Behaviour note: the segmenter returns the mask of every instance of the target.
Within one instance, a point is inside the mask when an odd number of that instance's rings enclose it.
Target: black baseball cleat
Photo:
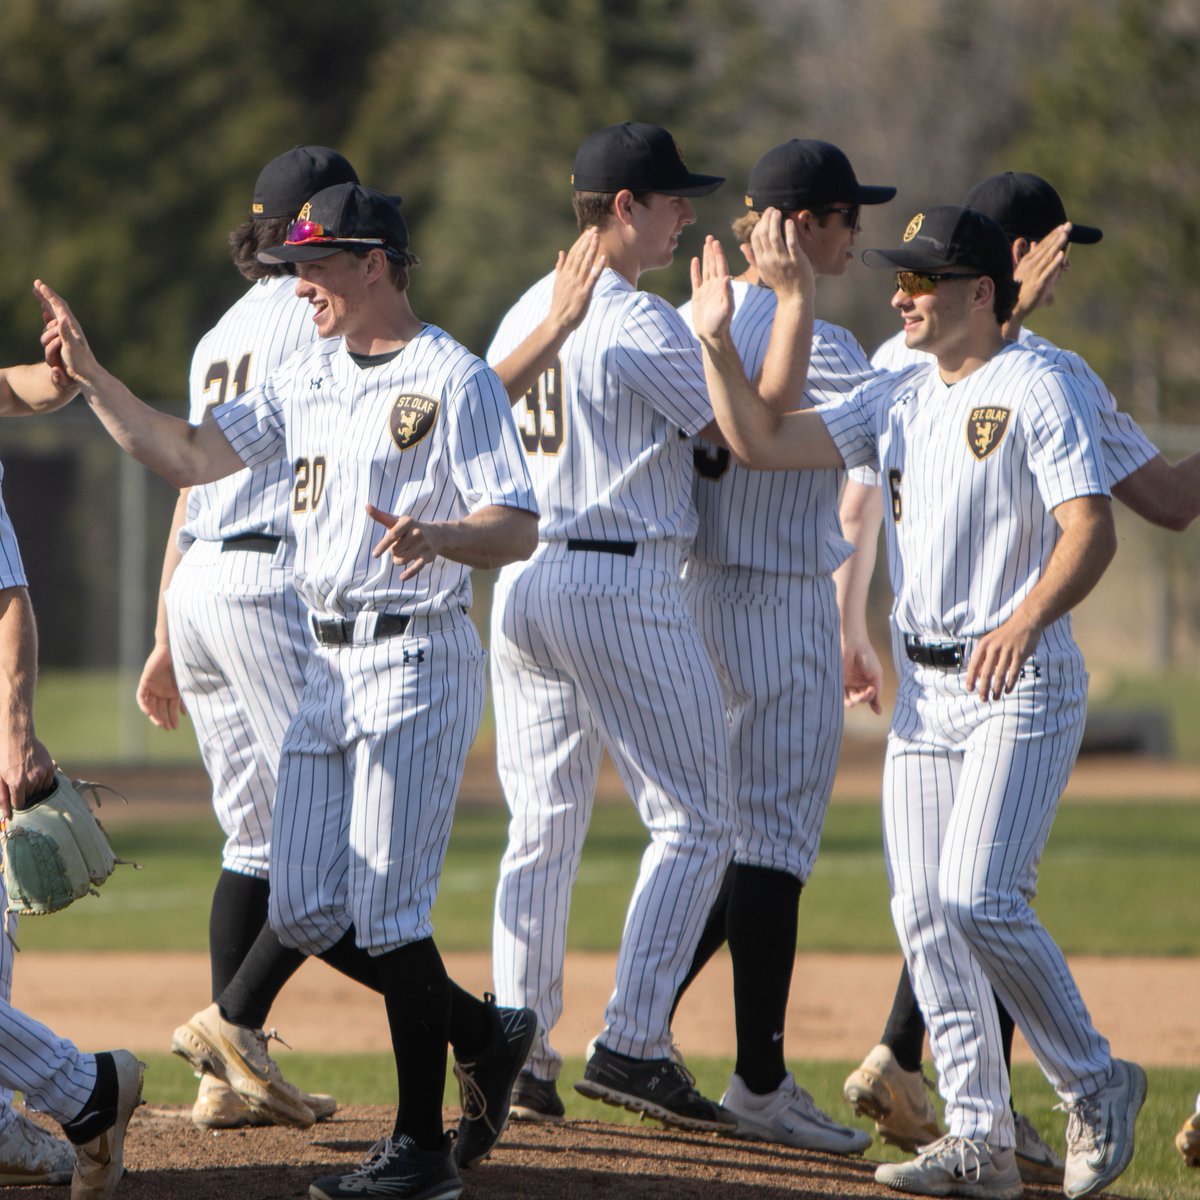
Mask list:
[[[665,1125],[687,1130],[732,1133],[737,1127],[737,1119],[717,1103],[706,1098],[697,1091],[694,1078],[682,1063],[670,1058],[641,1060],[617,1054],[597,1044],[587,1064],[583,1079],[575,1084],[576,1091],[585,1096],[657,1119]]]
[[[561,1122],[565,1115],[565,1107],[558,1093],[555,1080],[541,1080],[526,1072],[520,1072],[512,1089],[510,1117],[515,1120],[549,1123]]]
[[[462,1112],[454,1148],[454,1158],[461,1169],[471,1168],[487,1156],[504,1130],[509,1114],[514,1083],[529,1053],[538,1028],[536,1016],[532,1009],[503,1007],[495,1005],[495,997],[489,993],[484,996],[494,1028],[488,1044],[468,1061],[456,1057],[454,1070],[459,1082]]]
[[[347,1174],[322,1177],[311,1184],[308,1193],[310,1200],[343,1200],[367,1197],[390,1197],[394,1200],[453,1200],[462,1194],[462,1186],[451,1148],[451,1138],[447,1133],[440,1148],[430,1151],[421,1150],[410,1137],[403,1135],[395,1139],[385,1137],[373,1146],[356,1170]]]

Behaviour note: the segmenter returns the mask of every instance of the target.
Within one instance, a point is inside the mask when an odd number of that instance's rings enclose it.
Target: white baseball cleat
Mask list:
[[[24,1113],[14,1111],[12,1120],[0,1134],[0,1186],[64,1184],[70,1182],[76,1159],[74,1147],[64,1139],[55,1136],[32,1121]]]
[[[1063,1191],[1071,1199],[1095,1194],[1113,1182],[1127,1167],[1133,1155],[1135,1122],[1146,1096],[1147,1083],[1144,1071],[1138,1064],[1113,1058],[1113,1072],[1108,1082],[1097,1093],[1068,1105],[1067,1150]]]
[[[882,1164],[875,1172],[876,1181],[897,1190],[920,1195],[970,1197],[979,1200],[1018,1200],[1022,1193],[1022,1184],[1012,1148],[993,1147],[984,1142],[949,1134],[922,1148],[915,1159],[899,1164]]]
[[[720,1105],[736,1117],[737,1126],[733,1136],[771,1142],[794,1147],[848,1155],[861,1154],[871,1143],[871,1136],[865,1131],[841,1125],[817,1107],[810,1094],[798,1084],[789,1072],[778,1088],[764,1096],[751,1092],[739,1075],[733,1074],[729,1087],[721,1099]]]

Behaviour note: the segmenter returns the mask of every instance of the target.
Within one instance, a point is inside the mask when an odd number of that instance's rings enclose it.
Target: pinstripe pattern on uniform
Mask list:
[[[732,829],[723,799],[726,787],[725,738],[712,670],[678,588],[679,547],[647,565],[616,555],[573,555],[550,548],[540,553],[535,570],[505,570],[494,601],[491,651],[501,778],[512,815],[508,846],[501,866],[493,943],[495,982],[500,1003],[529,1003],[538,1013],[540,1030],[529,1064],[540,1077],[556,1077],[562,1060],[549,1044],[548,1033],[561,1014],[562,975],[570,897],[591,812],[601,748],[606,747],[651,836],[626,920],[617,967],[617,986],[606,1014],[605,1046],[642,1059],[665,1057],[670,1051],[669,1012],[728,858]],[[600,559],[602,578],[593,580],[578,566],[580,559]]]
[[[1018,345],[1037,354],[1051,364],[1070,375],[1078,386],[1078,393],[1094,406],[1099,423],[1102,449],[1109,488],[1113,487],[1158,455],[1158,450],[1132,418],[1118,408],[1112,393],[1082,357],[1023,327],[1017,339]],[[887,371],[897,371],[916,364],[931,361],[931,356],[922,351],[908,348],[905,344],[903,331],[899,331],[881,345],[872,357],[872,362],[877,368]],[[879,480],[872,475],[851,475],[870,486]]]
[[[789,575],[831,574],[852,551],[842,535],[836,506],[843,473],[836,471],[757,471],[737,464],[729,453],[697,441],[697,448],[709,458],[695,476],[694,495],[700,520],[693,556],[701,562]],[[876,375],[858,341],[847,330],[823,321],[815,322],[803,407],[819,405],[849,393]],[[739,282],[734,284],[735,314],[731,332],[749,378],[756,378],[763,367],[776,307],[775,294],[769,289]],[[691,325],[690,302],[680,312]]]
[[[587,316],[559,351],[562,446],[555,453],[533,452],[528,460],[541,508],[540,536],[543,540],[588,539],[633,540],[694,537],[697,522],[692,497],[692,451],[678,433],[694,434],[712,420],[700,349],[677,312],[661,298],[634,289],[621,275],[607,268],[597,282]],[[554,275],[537,282],[506,315],[488,352],[488,362],[500,363],[548,313]],[[536,418],[524,399],[513,406],[513,417],[527,433],[537,428]]]
[[[13,1088],[24,1092],[31,1105],[65,1121],[77,1116],[89,1098],[96,1077],[95,1058],[81,1053],[70,1043],[11,1005],[13,958],[16,917],[7,913],[7,895],[0,879],[0,1131],[15,1119],[11,1105]],[[28,586],[16,537],[2,496],[3,467],[0,463],[0,590]]]
[[[277,768],[283,737],[302,687],[311,639],[302,602],[291,585],[291,543],[284,540],[273,554],[222,550],[218,542],[195,541],[176,569],[166,595],[176,678],[193,720],[206,772],[211,780],[217,817],[226,837],[222,862],[226,870],[265,879],[268,871],[271,818]]]
[[[932,365],[919,366],[865,385],[850,397],[821,407],[821,414],[847,465],[880,465],[885,478],[898,471],[902,519],[884,520],[894,596],[893,621],[900,631],[949,638],[976,638],[1004,623],[1036,583],[1060,535],[1051,510],[1065,501],[1088,495],[1108,495],[1093,405],[1080,402],[1074,381],[1035,355],[1010,343],[979,369],[954,385],[945,385]],[[980,460],[970,450],[972,412],[983,408],[1009,414],[995,445]],[[1039,648],[1045,654],[1072,647],[1069,614],[1045,628]]]
[[[427,620],[418,618],[407,634],[362,645],[315,648],[305,689],[286,737],[281,761],[271,866],[270,920],[283,942],[315,955],[333,945],[353,923],[360,946],[380,953],[432,935],[430,919],[466,755],[480,723],[485,685],[485,654],[472,621],[459,610]]]
[[[1061,794],[1076,758],[1085,719],[1087,678],[1078,650],[1033,660],[1011,694],[986,704],[962,687],[961,674],[903,663],[885,774],[885,848],[893,892],[893,914],[929,1030],[951,1133],[1011,1145],[1007,1076],[993,1006],[978,1002],[991,986],[1012,1013],[1060,1096],[1069,1102],[1091,1093],[1108,1077],[1108,1043],[1094,1028],[1061,952],[1039,923],[1030,903],[1036,890],[1037,868]]]
[[[263,381],[273,369],[317,339],[308,304],[295,295],[295,278],[288,276],[258,280],[199,341],[193,354],[189,376],[190,422],[198,425],[208,409]],[[249,533],[286,534],[291,465],[281,461],[254,472],[244,471],[215,482],[194,487],[189,492],[186,522],[180,530],[180,549],[185,550],[194,539],[219,540]]]
[[[15,533],[0,491],[0,588],[27,587],[27,581]],[[0,463],[0,490],[3,483],[3,465]]]
[[[290,463],[323,464],[323,488],[309,487],[302,502],[293,488],[292,513],[297,543],[295,578],[297,589],[313,612],[340,617],[367,609],[424,613],[471,604],[470,568],[440,557],[404,584],[389,554],[373,560],[369,552],[385,531],[362,510],[365,503],[422,520],[457,520],[489,504],[537,511],[503,385],[491,370],[443,331],[427,324],[393,360],[364,368],[355,363],[340,338],[318,343],[277,370],[262,386],[215,410],[215,416],[237,453],[251,466],[285,458]],[[390,423],[397,398],[410,395],[428,398],[439,405],[431,430],[415,444],[399,450]]]

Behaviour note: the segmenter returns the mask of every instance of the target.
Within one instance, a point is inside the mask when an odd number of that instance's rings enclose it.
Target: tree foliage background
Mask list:
[[[1124,406],[1145,422],[1189,421],[1200,373],[1196,114],[1200,109],[1200,8],[1190,0],[908,0],[903,6],[868,0],[358,0],[317,8],[236,0],[174,5],[155,0],[3,0],[0,20],[0,362],[36,357],[40,317],[28,287],[40,275],[69,297],[104,362],[148,400],[183,412],[189,354],[198,337],[243,289],[226,253],[225,236],[247,213],[253,182],[263,162],[298,142],[330,144],[348,154],[367,183],[402,195],[422,265],[412,287],[415,309],[482,353],[501,314],[573,238],[568,181],[574,148],[591,129],[625,119],[653,120],[671,128],[694,169],[728,175],[728,185],[702,202],[674,267],[642,281],[677,302],[685,296],[687,262],[707,231],[727,236],[748,168],[763,150],[790,136],[826,137],[845,148],[864,182],[898,184],[896,202],[868,212],[860,245],[893,244],[915,210],[957,200],[975,180],[1000,169],[1036,170],[1056,183],[1071,214],[1106,231],[1100,246],[1078,248],[1056,309],[1038,317],[1038,329],[1092,358]],[[895,328],[888,277],[859,267],[821,285],[822,314],[849,326],[869,349]],[[72,536],[89,539],[80,570],[92,589],[111,561],[117,521],[98,466],[85,481]],[[0,447],[100,437],[77,417],[69,435],[0,429]]]

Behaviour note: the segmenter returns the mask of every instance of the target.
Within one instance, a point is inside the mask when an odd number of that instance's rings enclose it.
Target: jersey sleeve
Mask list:
[[[817,409],[841,455],[847,468],[867,467],[875,478],[867,477],[863,481],[872,484],[877,481],[876,473],[879,463],[879,441],[884,411],[893,388],[888,383],[895,378],[890,375],[874,375],[851,392],[835,398]]]
[[[858,341],[848,330],[820,321],[814,333],[805,392],[806,402],[818,405],[825,404],[847,394],[881,374],[880,370],[872,365]]]
[[[661,299],[648,293],[636,292],[622,323],[616,347],[618,369],[623,383],[646,400],[651,406],[688,435],[694,435],[714,419],[707,391],[701,348],[678,312]]]
[[[285,425],[282,405],[275,384],[276,376],[272,375],[262,384],[213,409],[214,418],[234,450],[248,467],[258,467],[285,457],[286,453]]]
[[[0,491],[0,589],[4,589],[27,586],[27,580],[19,550],[16,536]],[[4,474],[0,469],[0,482]]]
[[[538,515],[538,506],[506,392],[500,379],[492,369],[480,363],[479,368],[468,375],[452,399],[454,417],[449,447],[452,477],[469,510],[473,512],[488,506],[512,507]]]
[[[1109,491],[1101,444],[1099,417],[1094,404],[1080,390],[1076,380],[1055,367],[1044,372],[1029,387],[1028,396],[1020,410],[1028,448],[1028,461],[1046,507],[1051,510],[1066,501],[1090,495],[1108,495]]]

